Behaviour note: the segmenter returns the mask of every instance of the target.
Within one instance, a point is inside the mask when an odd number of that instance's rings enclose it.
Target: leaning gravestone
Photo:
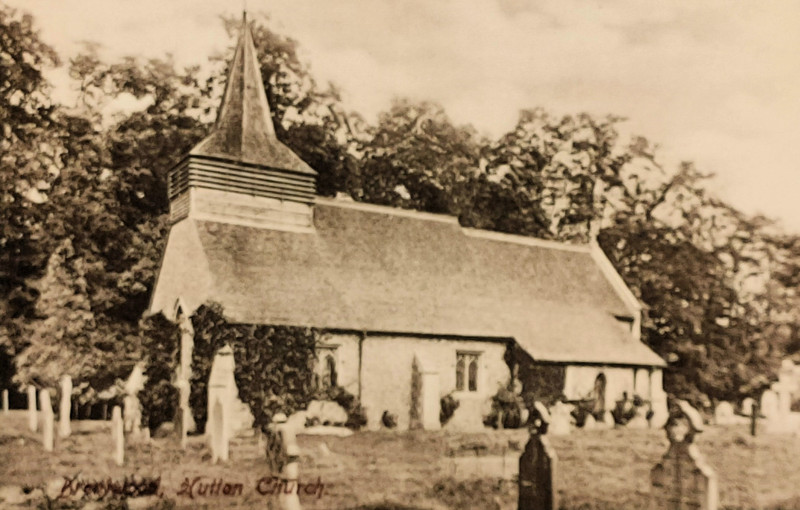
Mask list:
[[[694,437],[703,430],[702,419],[697,411],[684,401],[678,400],[670,403],[670,413],[665,428],[670,445],[668,450],[661,460],[651,471],[651,510],[718,510],[718,491],[716,474],[703,458],[694,442]]]
[[[544,405],[536,401],[529,421],[531,425],[530,438],[519,461],[519,489],[518,510],[554,510],[558,507],[555,483],[557,457],[546,436],[550,422],[550,416]]]

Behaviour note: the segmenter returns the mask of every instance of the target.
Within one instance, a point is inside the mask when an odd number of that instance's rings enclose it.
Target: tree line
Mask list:
[[[522,109],[515,127],[496,139],[480,135],[471,125],[455,125],[440,104],[398,98],[372,123],[343,107],[339,89],[316,81],[308,65],[298,58],[298,42],[257,22],[252,29],[277,136],[319,172],[318,193],[329,197],[344,192],[358,201],[453,215],[465,226],[574,243],[596,239],[645,308],[642,340],[667,360],[666,390],[698,402],[755,395],[767,385],[781,358],[800,352],[798,301],[800,238],[781,229],[768,218],[745,214],[706,190],[711,177],[687,161],[671,169],[661,164],[657,145],[643,136],[622,137],[619,116],[555,115],[540,107]],[[1,375],[3,386],[33,383],[52,387],[65,371],[80,383],[81,400],[92,401],[100,390],[113,388],[143,354],[144,316],[168,230],[166,172],[207,133],[213,121],[231,52],[213,57],[211,66],[178,67],[171,58],[103,60],[93,44],[65,62],[39,35],[33,17],[0,4],[0,364],[14,367]],[[55,65],[67,66],[76,98],[74,105],[57,102],[43,72]],[[223,20],[231,35],[238,29],[238,20]],[[122,101],[137,106],[121,110],[115,106]]]

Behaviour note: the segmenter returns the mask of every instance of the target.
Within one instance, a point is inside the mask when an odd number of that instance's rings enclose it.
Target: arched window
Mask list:
[[[456,391],[467,391],[474,392],[478,391],[478,374],[479,362],[478,364],[479,353],[469,352],[457,352],[456,375]]]
[[[325,367],[324,380],[327,387],[333,387],[337,386],[337,378],[336,363],[334,358],[332,354],[328,354],[325,359]]]
[[[456,391],[463,391],[465,384],[465,367],[466,361],[462,355],[457,355],[456,374]]]
[[[470,361],[469,368],[469,374],[468,387],[469,391],[477,391],[478,364],[477,356]]]

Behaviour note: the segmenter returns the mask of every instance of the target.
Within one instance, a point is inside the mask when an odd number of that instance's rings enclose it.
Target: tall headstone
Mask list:
[[[9,390],[5,389],[2,392],[2,408],[5,415],[9,412],[9,404],[8,391]]]
[[[118,406],[114,406],[112,413],[112,418],[111,422],[114,460],[118,466],[122,466],[124,463],[124,425],[122,417],[122,409]]]
[[[38,426],[37,405],[36,402],[36,389],[32,384],[27,387],[28,420],[30,432],[34,432],[37,430]]]
[[[144,387],[144,365],[138,362],[134,367],[125,383],[125,395],[123,399],[123,413],[124,431],[130,434],[131,439],[136,440],[142,438],[141,422],[142,420],[141,407],[138,394]]]
[[[665,428],[670,445],[666,453],[651,471],[651,510],[717,510],[719,498],[716,473],[705,461],[694,443],[695,435],[703,431],[702,419],[697,411],[683,400],[670,402],[668,419]]]
[[[39,392],[42,423],[42,438],[44,450],[48,452],[52,452],[54,448],[54,416],[49,389],[44,389]]]
[[[557,493],[555,485],[557,457],[546,436],[550,422],[550,416],[544,405],[535,401],[529,421],[531,426],[530,433],[530,438],[519,460],[519,473],[518,477],[519,489],[518,510],[554,510],[558,508]]]
[[[227,461],[229,457],[229,439],[227,435],[226,418],[222,401],[218,397],[212,405],[207,428],[209,429],[211,450],[212,450],[212,462]]]
[[[302,510],[299,499],[299,489],[298,485],[299,475],[299,455],[300,451],[296,439],[296,431],[287,422],[287,417],[282,413],[278,413],[273,417],[274,431],[278,434],[282,451],[282,456],[284,460],[280,470],[280,478],[283,486],[286,490],[279,492],[278,501],[280,510]]]
[[[71,433],[70,415],[72,406],[71,403],[72,390],[73,386],[71,376],[63,376],[60,381],[61,390],[60,394],[59,413],[59,437],[63,438],[68,437]]]

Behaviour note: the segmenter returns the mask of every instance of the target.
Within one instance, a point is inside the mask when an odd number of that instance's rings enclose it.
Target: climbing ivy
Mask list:
[[[144,373],[146,378],[143,388],[138,395],[141,404],[142,420],[142,426],[148,427],[153,433],[161,424],[172,420],[178,404],[178,391],[173,384],[172,378],[177,366],[180,341],[180,327],[159,313],[143,319],[140,325],[140,333],[143,350],[146,354],[146,367]]]
[[[286,326],[252,325],[231,323],[225,318],[222,306],[215,303],[207,303],[198,308],[191,318],[194,330],[190,403],[198,432],[204,431],[207,418],[207,400],[208,382],[214,356],[218,350],[227,344],[233,349],[235,365],[234,375],[240,399],[249,406],[254,418],[254,426],[266,432],[273,415],[279,412],[289,414],[306,407],[314,393],[314,382],[313,373],[316,356],[315,347],[319,332],[310,328]]]

